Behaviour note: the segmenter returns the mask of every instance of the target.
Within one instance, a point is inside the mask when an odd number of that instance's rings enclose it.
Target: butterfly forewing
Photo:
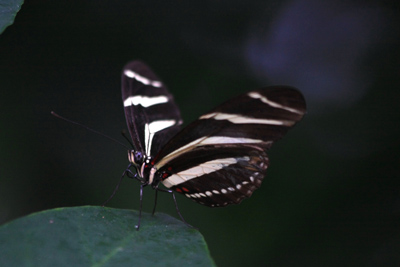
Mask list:
[[[238,203],[245,198],[250,196],[255,189],[259,187],[268,167],[269,161],[265,151],[276,141],[280,139],[294,124],[302,118],[306,110],[304,98],[296,89],[284,86],[276,86],[249,92],[228,101],[202,116],[184,129],[171,139],[155,158],[155,166],[163,179],[163,184],[168,188],[173,189],[202,204],[210,206],[223,206],[234,203]]]
[[[175,103],[173,98],[163,83],[153,72],[149,67],[142,62],[138,61],[134,61],[129,63],[124,67],[122,75],[122,96],[127,124],[136,151],[140,151],[148,156],[155,155],[167,141],[179,131],[179,126],[182,122],[179,110]]]

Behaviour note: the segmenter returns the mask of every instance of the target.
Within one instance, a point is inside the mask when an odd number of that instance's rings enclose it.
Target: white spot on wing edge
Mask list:
[[[260,99],[260,101],[269,105],[272,107],[277,108],[283,109],[293,113],[302,114],[304,113],[300,111],[290,107],[285,106],[276,102],[270,100],[266,97],[257,92],[250,92],[249,91],[248,96],[255,99]]]
[[[128,97],[123,103],[125,108],[126,107],[134,105],[135,106],[140,105],[147,108],[148,107],[159,104],[168,102],[168,97],[164,96],[157,96],[153,97],[143,96],[138,95],[136,96],[132,96]]]
[[[131,70],[125,70],[124,73],[124,75],[130,78],[133,78],[145,85],[150,85],[154,87],[161,87],[162,85],[163,84],[159,81],[157,81],[151,80]]]

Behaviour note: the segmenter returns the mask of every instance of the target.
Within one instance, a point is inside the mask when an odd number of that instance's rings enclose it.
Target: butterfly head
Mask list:
[[[145,160],[145,156],[142,152],[133,150],[129,150],[128,153],[128,158],[129,162],[130,162],[136,166],[141,166]]]
[[[156,171],[151,160],[152,158],[144,153],[139,151],[132,150],[128,150],[128,159],[131,164],[135,167],[137,174],[140,178],[139,180],[143,183],[147,184],[151,184],[153,183],[154,175]]]

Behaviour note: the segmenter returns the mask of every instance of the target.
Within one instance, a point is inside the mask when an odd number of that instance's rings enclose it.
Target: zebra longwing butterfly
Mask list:
[[[127,125],[132,139],[133,149],[128,151],[129,165],[124,174],[141,182],[141,201],[143,187],[149,185],[155,189],[172,193],[176,204],[174,192],[179,192],[196,202],[211,207],[221,207],[231,204],[238,204],[244,199],[250,197],[255,190],[259,188],[266,173],[269,162],[266,152],[274,142],[278,140],[297,122],[301,120],[306,111],[305,100],[301,93],[292,87],[284,86],[272,86],[248,92],[231,99],[200,117],[180,131],[182,120],[178,108],[164,84],[147,65],[139,61],[132,61],[124,67],[122,75],[122,96]],[[158,188],[161,182],[167,189]],[[137,173],[131,171],[132,166]]]

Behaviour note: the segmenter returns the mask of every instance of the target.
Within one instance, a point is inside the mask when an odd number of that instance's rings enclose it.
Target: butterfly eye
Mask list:
[[[142,163],[143,159],[143,156],[142,152],[136,151],[134,154],[134,159],[135,163],[139,164]]]

